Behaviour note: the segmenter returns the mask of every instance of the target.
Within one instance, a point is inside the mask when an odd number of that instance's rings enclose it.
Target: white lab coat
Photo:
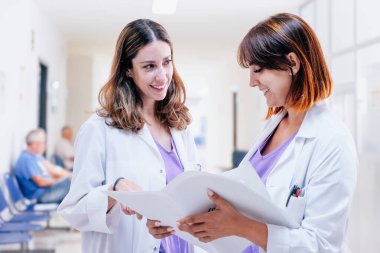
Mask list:
[[[347,252],[347,248],[344,242],[350,207],[356,184],[357,168],[357,156],[352,136],[344,124],[328,110],[326,102],[322,101],[315,105],[308,111],[298,132],[267,178],[266,187],[274,203],[288,211],[302,226],[298,229],[290,229],[286,227],[268,224],[268,232],[267,253],[309,253],[314,252],[318,253]],[[270,119],[243,160],[248,160],[268,136],[272,133],[286,113],[284,112],[274,116]],[[291,197],[287,208],[285,207],[292,185],[300,185],[303,197],[299,198]]]
[[[148,232],[145,219],[140,221],[134,216],[125,215],[121,210],[120,205],[116,204],[107,215],[108,196],[101,190],[106,190],[119,177],[124,177],[138,184],[145,190],[161,190],[166,184],[166,175],[164,163],[159,151],[146,125],[139,133],[117,129],[106,125],[104,118],[94,115],[82,125],[75,143],[75,157],[73,177],[69,193],[58,208],[58,212],[75,228],[82,232],[82,253],[148,253],[159,252],[160,240],[154,239]],[[180,159],[185,170],[200,169],[200,163],[198,158],[194,141],[189,130],[179,131],[171,129],[171,133]]]

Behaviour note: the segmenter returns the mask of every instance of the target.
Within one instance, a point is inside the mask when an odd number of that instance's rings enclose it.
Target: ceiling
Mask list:
[[[177,10],[174,15],[153,15],[151,12],[152,0],[34,0],[40,9],[48,19],[62,34],[69,43],[94,43],[98,44],[113,43],[121,30],[128,22],[140,18],[150,18],[164,25],[174,40],[197,41],[201,43],[206,40],[210,43],[228,41],[229,38],[242,37],[248,28],[269,15],[279,12],[298,12],[298,8],[305,0],[234,0],[230,1],[224,0],[178,0]]]

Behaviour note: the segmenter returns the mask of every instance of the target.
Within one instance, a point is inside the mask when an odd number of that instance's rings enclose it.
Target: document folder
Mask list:
[[[119,202],[141,214],[148,219],[161,221],[162,226],[171,226],[176,230],[175,234],[185,240],[193,244],[202,248],[210,253],[222,253],[241,252],[253,243],[243,238],[232,236],[221,238],[208,243],[201,242],[190,234],[181,231],[177,228],[176,221],[187,216],[206,212],[214,207],[213,202],[208,198],[207,189],[210,189],[232,204],[238,211],[249,218],[269,224],[285,226],[291,228],[296,228],[300,226],[285,210],[273,203],[264,185],[252,167],[249,162],[243,162],[239,167],[230,171],[220,174],[213,174],[205,172],[193,171],[185,172],[179,175],[160,191],[127,192],[117,191],[107,191],[106,193]]]

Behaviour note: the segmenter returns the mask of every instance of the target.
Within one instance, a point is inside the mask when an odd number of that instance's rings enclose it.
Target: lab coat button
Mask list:
[[[154,251],[156,252],[157,251],[157,247],[154,247]]]
[[[161,168],[160,173],[163,173],[163,170]]]

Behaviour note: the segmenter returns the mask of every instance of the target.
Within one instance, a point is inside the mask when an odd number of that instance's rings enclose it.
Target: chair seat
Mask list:
[[[49,216],[45,214],[27,213],[21,213],[19,214],[14,214],[14,216],[8,221],[13,222],[25,222],[42,221],[46,221],[50,219],[50,217]]]
[[[11,232],[13,233],[2,233],[0,237],[0,244],[5,244],[22,243],[27,242],[31,240],[31,236],[29,234],[21,233],[15,233]]]
[[[5,222],[7,223],[0,224],[0,233],[5,232],[24,232],[35,231],[39,231],[44,229],[44,227],[40,225],[27,223],[19,223]]]
[[[32,204],[28,206],[27,207],[25,211],[31,212],[32,211],[45,212],[52,211],[56,211],[58,207],[58,204],[52,203],[48,203],[46,204]]]

